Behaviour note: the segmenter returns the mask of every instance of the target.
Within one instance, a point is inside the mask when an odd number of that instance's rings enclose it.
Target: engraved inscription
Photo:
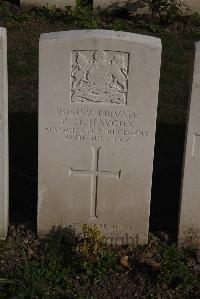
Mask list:
[[[131,225],[119,224],[113,224],[101,223],[97,223],[99,224],[95,224],[94,226],[100,228],[98,229],[111,230],[116,230],[127,231],[131,231],[133,229]],[[70,226],[74,228],[82,228],[83,224],[82,222],[73,222]]]
[[[128,72],[128,53],[111,51],[72,51],[71,76],[71,102],[81,102],[117,104],[127,104]]]
[[[101,145],[107,143],[124,143],[131,142],[135,139],[148,137],[149,132],[143,124],[142,115],[141,115],[135,111],[127,110],[125,106],[121,109],[120,105],[118,109],[104,109],[102,106],[101,109],[94,107],[90,108],[87,106],[77,107],[59,107],[55,110],[58,116],[58,123],[50,125],[45,129],[45,133],[51,135],[63,135],[66,142],[95,142]]]
[[[192,157],[200,158],[200,134],[196,134],[195,132],[194,137],[193,144],[193,148]]]
[[[76,175],[84,175],[91,176],[91,198],[90,213],[90,217],[94,219],[98,219],[97,212],[97,197],[98,181],[98,177],[101,176],[106,176],[120,179],[121,170],[119,171],[114,172],[110,171],[100,171],[99,168],[99,154],[101,147],[92,147],[92,152],[93,156],[92,163],[92,169],[90,170],[76,170],[70,167],[69,172],[69,176]]]

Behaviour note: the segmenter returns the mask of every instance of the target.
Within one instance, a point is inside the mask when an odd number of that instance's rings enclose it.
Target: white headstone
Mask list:
[[[179,235],[179,244],[182,245],[192,243],[200,245],[200,42],[196,43],[196,48],[194,68],[193,82],[192,87],[191,99],[189,111],[189,115],[186,141],[185,156],[185,161],[182,188],[182,194],[180,212]]]
[[[47,4],[51,5],[55,5],[59,8],[64,9],[66,5],[67,6],[75,7],[76,2],[74,1],[76,0],[20,0],[20,4],[23,6],[36,7],[41,7],[46,5]]]
[[[0,28],[0,239],[4,239],[6,237],[8,226],[8,90],[7,83],[8,85],[7,76],[7,36],[5,28]]]
[[[198,0],[184,0],[183,3],[184,3],[190,8],[192,12],[199,12],[200,10],[200,1]]]
[[[45,34],[41,35],[40,43],[39,134],[39,192],[38,215],[38,232],[44,232],[49,231],[52,225],[70,225],[77,229],[83,224],[96,224],[108,238],[108,242],[117,243],[131,243],[136,242],[141,244],[147,242],[149,217],[154,149],[161,53],[161,40],[156,38],[129,33],[100,30],[82,30]]]

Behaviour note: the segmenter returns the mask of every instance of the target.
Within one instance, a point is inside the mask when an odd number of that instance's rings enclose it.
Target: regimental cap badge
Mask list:
[[[82,102],[105,103],[126,104],[127,102],[128,69],[128,53],[117,52],[111,51],[73,51],[72,56],[71,81],[71,102]]]

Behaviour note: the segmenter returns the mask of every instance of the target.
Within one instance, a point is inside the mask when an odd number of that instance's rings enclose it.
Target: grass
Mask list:
[[[0,298],[104,298],[151,298],[185,298],[199,298],[200,292],[200,256],[197,250],[193,249],[178,250],[175,245],[162,241],[158,238],[152,235],[148,245],[133,248],[128,246],[115,248],[110,248],[105,244],[99,248],[95,255],[90,252],[83,254],[78,253],[74,249],[82,243],[88,243],[88,248],[95,247],[94,238],[76,236],[73,231],[63,228],[53,228],[49,234],[39,239],[35,238],[34,234],[22,227],[11,227],[7,241],[1,244],[0,251]],[[94,228],[94,234],[98,231]],[[100,235],[98,232],[98,239]]]

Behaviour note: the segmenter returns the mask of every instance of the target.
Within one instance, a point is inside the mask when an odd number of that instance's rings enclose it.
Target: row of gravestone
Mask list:
[[[127,8],[137,10],[143,10],[147,5],[145,0],[98,0],[94,0],[92,1],[93,5],[93,8],[99,10],[107,10],[109,11],[113,9],[122,8]],[[51,5],[55,5],[59,8],[63,9],[67,6],[75,7],[78,1],[74,0],[20,0],[20,4],[23,6],[30,6],[28,7],[40,6],[38,7],[44,6],[47,4]]]
[[[109,11],[115,9],[121,8],[125,8],[130,10],[135,11],[138,13],[143,13],[147,11],[148,11],[147,5],[147,1],[145,0],[94,0],[90,2],[94,3],[93,4],[93,8],[97,10],[98,11]],[[63,10],[65,6],[68,6],[75,7],[77,2],[76,0],[20,0],[21,5],[26,6],[32,7],[37,6],[44,6],[48,3],[50,5],[55,5]],[[199,11],[200,9],[200,5],[199,0],[184,0],[183,3],[184,3],[193,11]]]
[[[41,34],[39,51],[39,152],[38,207],[38,233],[49,232],[53,225],[69,226],[79,231],[83,223],[97,225],[106,237],[109,243],[124,243],[142,244],[148,241],[148,232],[156,123],[161,57],[161,41],[157,38],[130,33],[101,30],[73,31]],[[200,86],[200,45],[197,43],[187,139],[180,218],[179,239],[180,244],[187,242],[200,243]],[[0,176],[0,230],[2,239],[6,236],[8,224],[8,147],[7,90],[7,69],[6,30],[2,28],[0,32]]]

